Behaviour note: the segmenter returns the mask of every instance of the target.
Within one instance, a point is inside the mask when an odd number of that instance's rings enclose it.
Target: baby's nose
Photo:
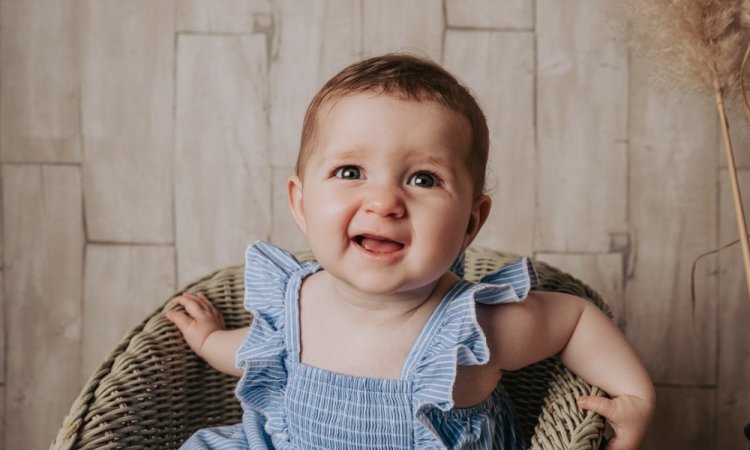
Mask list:
[[[405,207],[402,196],[398,189],[392,187],[380,186],[376,187],[374,186],[369,189],[364,204],[365,211],[374,213],[384,217],[393,217],[398,218],[403,216],[405,212]]]

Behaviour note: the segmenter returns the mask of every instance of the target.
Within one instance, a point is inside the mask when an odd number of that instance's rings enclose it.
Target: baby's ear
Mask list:
[[[292,214],[299,228],[304,235],[306,235],[306,225],[304,213],[302,182],[298,176],[294,175],[289,178],[287,183],[288,203]]]
[[[481,194],[474,202],[467,227],[465,244],[464,248],[469,246],[483,226],[488,218],[491,207],[491,198],[485,194]]]

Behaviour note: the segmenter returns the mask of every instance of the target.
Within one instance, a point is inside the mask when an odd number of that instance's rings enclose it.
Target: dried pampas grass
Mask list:
[[[725,105],[727,101],[742,100],[748,121],[750,124],[750,106],[746,93],[748,57],[750,53],[750,0],[628,0],[625,4],[631,19],[632,35],[636,47],[655,59],[659,67],[675,81],[695,89],[712,91],[719,115],[734,201],[735,211],[742,250],[748,293],[750,293],[750,246],[741,195],[736,170]]]
[[[670,79],[692,88],[714,90],[715,81],[725,94],[731,96],[741,92],[742,64],[750,39],[750,0],[630,0],[624,3],[631,20],[633,42],[637,49],[652,57]]]

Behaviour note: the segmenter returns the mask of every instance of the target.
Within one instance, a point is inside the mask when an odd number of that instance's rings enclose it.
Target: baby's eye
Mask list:
[[[409,185],[427,188],[437,187],[440,183],[437,177],[431,173],[425,172],[418,172],[412,175],[408,181]]]
[[[344,166],[339,168],[335,172],[335,177],[343,179],[361,179],[362,175],[361,171],[358,167],[354,166]]]

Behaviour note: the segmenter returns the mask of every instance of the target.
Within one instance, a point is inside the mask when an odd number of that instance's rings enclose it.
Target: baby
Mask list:
[[[352,64],[328,81],[313,99],[304,120],[296,173],[287,183],[290,210],[317,261],[301,263],[285,251],[260,241],[246,250],[245,305],[255,318],[249,327],[225,331],[220,314],[203,295],[184,294],[172,300],[185,308],[166,315],[179,329],[192,349],[217,370],[241,377],[236,392],[243,409],[242,424],[197,431],[182,447],[188,449],[434,449],[524,449],[516,430],[510,405],[499,383],[505,370],[515,370],[556,354],[569,369],[608,392],[613,398],[580,397],[579,406],[605,415],[616,434],[607,445],[612,449],[638,448],[653,414],[655,394],[649,376],[625,338],[600,310],[583,299],[561,293],[530,291],[537,279],[528,258],[506,265],[485,284],[462,281],[462,255],[487,220],[492,200],[483,192],[489,143],[486,120],[474,97],[451,75],[431,60],[391,53]]]

